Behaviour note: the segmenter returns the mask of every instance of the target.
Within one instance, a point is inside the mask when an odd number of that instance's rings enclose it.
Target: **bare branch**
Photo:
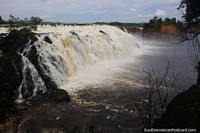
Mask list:
[[[179,74],[174,74],[173,72],[173,75],[171,79],[168,77],[170,77],[169,72],[170,64],[168,61],[167,67],[166,65],[164,73],[161,72],[163,71],[159,71],[157,75],[152,65],[148,72],[144,70],[143,71],[145,74],[146,75],[144,85],[144,90],[142,94],[141,100],[138,103],[140,104],[135,104],[135,106],[137,109],[139,113],[144,127],[151,127],[154,120],[160,118],[163,114],[165,110],[167,103],[168,98],[171,91],[177,83]],[[158,98],[158,102],[157,100]]]

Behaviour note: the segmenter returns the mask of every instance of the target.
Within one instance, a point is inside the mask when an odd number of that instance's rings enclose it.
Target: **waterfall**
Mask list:
[[[22,73],[23,79],[18,89],[18,102],[22,101],[23,99],[35,96],[37,93],[41,93],[58,88],[67,83],[69,77],[75,74],[79,70],[85,67],[85,66],[98,64],[99,62],[111,60],[125,57],[131,55],[133,49],[137,48],[136,42],[133,36],[123,31],[116,27],[108,26],[104,25],[100,26],[99,25],[81,26],[55,26],[46,25],[38,27],[37,36],[38,40],[32,44],[29,42],[21,52],[18,52],[22,59],[23,67]]]
[[[24,45],[28,47],[25,47],[22,53],[21,54],[18,50],[18,54],[21,55],[22,60],[23,64],[23,68],[22,73],[23,79],[20,86],[19,86],[18,90],[17,94],[18,92],[18,98],[16,100],[17,103],[19,103],[23,102],[24,98],[23,99],[23,95],[25,95],[25,94],[29,96],[35,96],[37,92],[41,90],[41,91],[45,92],[46,90],[45,84],[44,83],[36,68],[35,67],[25,55],[25,53],[30,52],[29,49],[30,51],[30,46],[29,46],[31,41]],[[34,86],[33,90],[28,90],[28,87],[31,87],[27,85],[29,84],[27,83],[29,82],[32,81]],[[31,93],[33,94],[30,94]]]

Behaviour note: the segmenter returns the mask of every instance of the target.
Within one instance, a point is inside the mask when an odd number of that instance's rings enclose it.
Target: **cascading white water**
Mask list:
[[[23,92],[24,93],[29,93],[27,83],[30,77],[28,77],[27,72],[28,70],[30,73],[30,75],[32,79],[34,86],[33,94],[31,95],[35,96],[38,90],[39,92],[40,90],[44,92],[47,90],[43,81],[36,68],[35,67],[29,60],[25,55],[24,57],[24,53],[28,51],[25,50],[29,50],[29,47],[25,48],[22,54],[18,53],[21,55],[23,64],[24,65],[23,68],[22,72],[23,76],[23,80],[22,80],[21,84],[18,89],[18,98],[16,100],[17,103],[19,103],[23,102],[23,100],[22,89],[23,85],[25,89],[25,92]],[[30,42],[29,40],[29,42],[28,45]]]
[[[44,92],[50,88],[54,83],[58,88],[67,83],[68,77],[74,75],[78,70],[82,69],[86,66],[94,65],[104,61],[113,60],[131,55],[133,49],[137,48],[136,42],[133,37],[133,36],[119,29],[120,28],[105,25],[101,26],[97,25],[83,26],[52,26],[46,25],[44,26],[39,26],[37,33],[38,33],[38,41],[31,45],[27,45],[24,49],[22,53],[18,53],[22,56],[23,64],[23,80],[21,85],[18,90],[19,94],[19,99],[23,99],[22,92],[22,86],[24,86],[26,92],[27,80],[27,76],[25,71],[33,71],[28,75],[32,77],[31,78],[34,85],[33,93],[30,95],[33,96],[40,90]],[[52,42],[52,43],[45,41],[44,37],[48,37]],[[32,56],[33,50],[35,50],[35,52]],[[52,84],[48,85],[47,81]]]

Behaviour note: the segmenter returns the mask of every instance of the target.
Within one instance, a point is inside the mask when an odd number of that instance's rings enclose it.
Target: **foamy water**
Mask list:
[[[125,32],[117,27],[105,25],[65,26],[64,25],[56,26],[44,25],[42,26],[38,26],[38,30],[35,32],[38,39],[34,44],[27,44],[21,53],[17,53],[22,57],[23,63],[23,79],[18,89],[18,92],[20,100],[23,99],[23,93],[25,93],[32,96],[36,95],[39,90],[44,92],[48,90],[48,87],[45,82],[51,82],[54,87],[55,84],[58,88],[62,88],[68,92],[73,92],[82,89],[88,85],[97,85],[102,82],[105,83],[112,79],[117,72],[126,71],[120,67],[129,62],[134,62],[135,57],[144,53],[145,52],[145,48],[142,44],[137,38],[132,35]],[[30,89],[26,89],[30,79],[33,84],[33,92],[29,93]],[[33,52],[34,48],[37,55],[33,56],[34,60],[28,58],[29,53]],[[49,38],[52,42],[52,43],[45,41],[45,38]],[[2,32],[6,30],[3,28]],[[31,77],[26,76],[29,71],[28,75]],[[38,85],[42,83],[42,86]],[[34,79],[41,79],[37,80]]]
[[[138,48],[134,49],[130,55],[122,58],[114,59],[116,60],[100,61],[99,63],[92,65],[88,65],[79,70],[73,75],[69,77],[67,84],[63,85],[61,88],[71,93],[76,93],[74,92],[78,91],[88,87],[87,86],[93,87],[93,88],[104,85],[107,85],[117,79],[115,79],[116,74],[119,73],[127,72],[129,70],[124,69],[123,66],[124,66],[128,63],[132,62],[136,62],[135,58],[145,53],[150,52],[144,45],[143,48]]]
[[[136,39],[133,35],[128,34],[128,33],[121,30],[119,28],[105,25],[103,26],[95,25],[89,26],[61,26],[57,27],[45,26],[39,26],[37,33],[50,33],[50,37],[56,44],[60,44],[59,39],[63,39],[66,43],[67,47],[59,45],[61,51],[61,55],[66,63],[67,72],[69,76],[66,84],[60,87],[68,92],[75,92],[84,88],[87,86],[97,86],[102,83],[105,84],[109,82],[118,71],[127,71],[119,67],[129,62],[133,62],[135,57],[142,54],[147,51],[140,41]],[[56,34],[55,38],[51,36],[51,33]],[[78,37],[72,37],[72,34]]]

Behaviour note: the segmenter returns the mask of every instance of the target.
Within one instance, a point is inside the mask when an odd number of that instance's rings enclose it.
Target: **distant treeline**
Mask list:
[[[181,22],[182,21],[175,19],[177,18],[170,18],[168,17],[164,19],[156,17],[156,16],[153,18],[148,21],[150,22],[144,23],[131,23],[113,22],[103,22],[87,23],[83,24],[85,23],[80,24],[78,23],[69,23],[51,22],[43,22],[43,20],[38,17],[31,17],[29,20],[28,18],[22,19],[16,18],[11,15],[10,14],[10,19],[7,21],[3,20],[0,15],[0,24],[4,24],[11,28],[12,29],[16,27],[20,27],[24,26],[26,27],[28,26],[35,30],[36,28],[37,27],[32,27],[38,24],[48,24],[53,26],[60,25],[80,25],[78,26],[94,24],[103,25],[108,25],[121,27],[125,27],[131,30],[135,31],[135,28],[139,27],[143,27],[145,32],[161,32],[163,27],[164,26],[169,25],[180,31],[185,29],[185,23]]]
[[[95,24],[104,25],[104,24],[113,26],[126,27],[143,27],[144,25],[144,23],[130,23],[114,22],[102,22],[86,23],[70,23],[54,22],[44,22],[40,21],[42,25],[43,24],[56,25],[62,25],[60,24],[65,25],[82,25]],[[8,20],[3,20],[1,16],[0,17],[0,24],[9,24],[9,20],[13,19],[14,17],[16,20],[20,20],[21,22],[25,21],[29,21],[29,19],[27,18],[22,19],[24,20],[17,18],[16,18],[11,15],[10,14],[10,19]],[[38,16],[37,18],[39,18]]]
[[[99,25],[104,24],[105,24],[113,26],[126,27],[143,27],[144,25],[144,23],[129,23],[115,22],[108,22],[110,23],[104,22],[97,22],[94,24],[101,24]]]
[[[0,15],[0,24],[6,24],[7,22],[5,20],[4,21]]]
[[[186,27],[185,23],[181,22],[183,21],[178,20],[175,18],[170,18],[168,17],[164,19],[160,18],[159,18],[155,16],[155,17],[149,20],[149,22],[144,24],[144,30],[159,32],[160,32],[164,24],[165,25],[169,25],[174,27],[178,30],[182,30],[185,29],[185,25]]]
[[[41,18],[37,17],[33,17],[21,19],[18,16],[17,18],[10,14],[9,18],[10,17],[11,18],[7,21],[3,20],[0,15],[0,24],[9,28],[9,31],[20,29],[26,29],[30,31],[37,30],[37,26],[39,23],[40,25],[43,20]]]

